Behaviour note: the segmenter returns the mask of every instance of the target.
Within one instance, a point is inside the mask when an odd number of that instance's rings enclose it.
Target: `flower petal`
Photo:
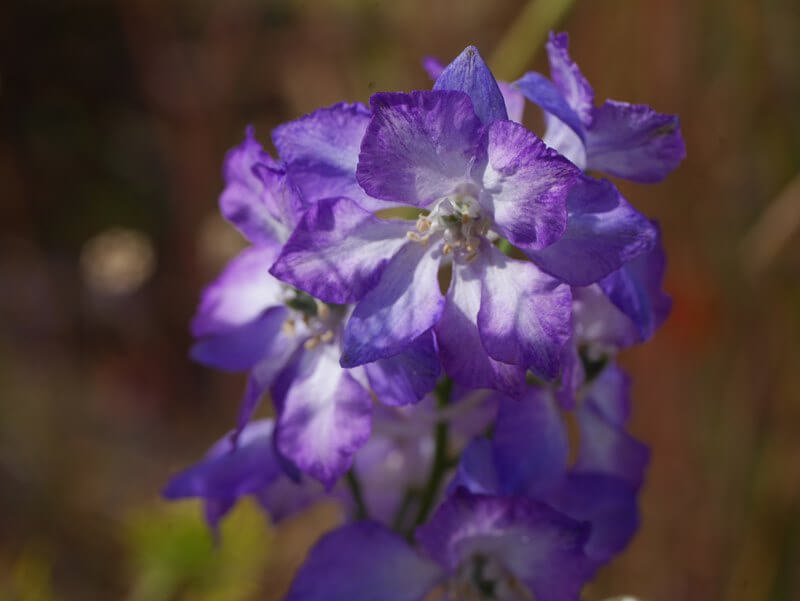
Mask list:
[[[429,330],[415,340],[405,349],[396,355],[364,365],[370,387],[382,403],[393,406],[399,406],[417,403],[434,388],[440,374],[440,365],[432,332]]]
[[[385,267],[380,281],[356,306],[345,328],[343,349],[341,364],[346,367],[352,367],[395,355],[428,330],[439,320],[444,302],[438,283],[440,252],[434,245],[425,245],[415,242],[407,242]]]
[[[573,286],[586,286],[603,278],[633,258],[651,249],[655,243],[657,233],[647,218],[630,205],[611,182],[582,176],[578,184],[571,188],[567,201],[568,215],[567,229],[562,237],[553,244],[541,250],[527,252],[528,256],[546,272]]]
[[[503,97],[509,120],[519,123],[522,123],[525,104],[525,97],[519,90],[511,84],[500,81],[498,85]]]
[[[190,351],[192,359],[202,364],[230,371],[240,371],[249,369],[262,360],[275,354],[282,345],[281,330],[288,316],[288,310],[283,306],[274,306],[265,310],[262,315],[248,323],[221,333],[204,336],[195,343]]]
[[[504,99],[497,82],[475,46],[469,46],[447,66],[437,78],[433,90],[454,90],[466,93],[471,99],[475,113],[484,125],[500,120],[507,120],[508,116]]]
[[[485,197],[481,199],[482,204],[489,205],[494,215],[495,228],[513,244],[525,250],[537,250],[552,244],[564,233],[567,223],[566,199],[569,191],[578,178],[579,170],[563,157],[545,146],[543,142],[521,125],[508,121],[494,123],[485,129],[479,143],[482,155],[472,168],[476,178],[482,180]]]
[[[223,333],[248,323],[259,317],[267,308],[282,304],[282,285],[268,273],[280,251],[279,245],[274,244],[247,248],[229,262],[221,274],[204,291],[191,325],[192,334],[197,337]]]
[[[538,72],[528,72],[512,84],[523,96],[538,106],[547,113],[556,117],[561,124],[569,128],[582,144],[584,136],[584,126],[580,118],[567,101],[555,84]]]
[[[630,347],[640,341],[640,335],[637,327],[632,320],[617,308],[604,293],[598,284],[594,284],[587,287],[573,288],[573,321],[576,339],[578,344],[599,345],[600,349],[604,350],[609,348],[617,350]]]
[[[163,491],[164,497],[171,500],[198,497],[204,501],[207,519],[211,528],[216,529],[218,522],[235,504],[239,497],[249,494],[261,494],[282,480],[289,481],[283,473],[272,449],[273,420],[262,420],[252,423],[243,431],[238,446],[234,447],[230,433],[212,446],[205,458],[173,477]],[[299,505],[292,503],[295,499],[286,499],[285,511],[299,510]],[[283,516],[271,514],[274,520]],[[293,496],[295,491],[289,489],[288,493]]]
[[[225,188],[219,198],[221,214],[236,227],[248,240],[255,244],[274,242],[282,243],[286,238],[291,228],[274,210],[290,197],[292,190],[284,188],[272,180],[266,181],[261,173],[282,172],[280,165],[272,159],[255,138],[254,130],[251,125],[246,131],[245,140],[238,146],[230,150],[226,156],[224,166]]]
[[[332,106],[318,110],[297,120],[278,126],[273,132],[273,140],[281,158],[286,164],[287,173],[307,204],[312,204],[323,198],[336,197],[348,197],[367,210],[377,210],[388,206],[386,202],[379,202],[368,196],[358,184],[355,176],[362,139],[370,119],[370,111],[360,103],[339,103]]]
[[[401,537],[376,522],[360,522],[344,526],[322,537],[311,550],[306,560],[297,573],[284,601],[420,601],[442,576],[440,568],[432,562],[419,556]]]
[[[550,380],[559,374],[559,359],[563,345],[570,338],[571,328],[570,323],[572,306],[570,290],[568,286],[542,272],[532,263],[511,259],[485,241],[477,258],[470,267],[479,272],[481,283],[481,304],[477,319],[482,343],[489,355],[497,360],[531,369],[540,376]]]
[[[577,601],[584,584],[590,579],[594,571],[593,563],[582,552],[589,535],[588,523],[576,521],[539,502],[522,497],[498,497],[472,494],[461,488],[442,504],[429,522],[417,530],[416,538],[429,555],[452,571],[456,570],[479,555],[499,563],[527,586],[535,599],[542,601]]]
[[[543,389],[529,389],[521,399],[515,400],[506,398],[501,400],[493,438],[493,452],[502,494],[515,495],[522,494],[533,497],[542,498],[559,484],[566,474],[569,451],[569,443],[566,430],[554,400],[549,392]]]
[[[652,250],[635,258],[599,282],[600,286],[609,299],[617,308],[631,319],[638,329],[642,341],[648,340],[667,317],[671,308],[671,299],[661,288],[666,266],[666,259],[660,238],[660,227],[654,222],[658,238]]]
[[[587,168],[636,181],[648,183],[657,182],[665,178],[686,156],[685,144],[680,129],[680,123],[677,116],[658,113],[648,106],[608,100],[594,112],[594,121],[586,136]]]
[[[580,432],[580,447],[578,459],[573,470],[578,473],[601,473],[623,479],[638,488],[643,481],[646,467],[649,461],[649,450],[646,446],[631,436],[619,426],[609,422],[593,407],[587,406],[580,409],[577,414]]]
[[[500,362],[489,356],[484,348],[478,328],[477,322],[481,299],[481,282],[479,274],[472,266],[456,262],[453,266],[453,275],[441,318],[435,329],[441,360],[446,373],[457,383],[468,388],[490,388],[515,396],[521,393],[525,386],[525,368]]]
[[[637,503],[637,491],[625,481],[602,474],[590,473],[570,474],[561,490],[550,499],[550,503],[559,510],[576,519],[588,521],[591,525],[590,535],[585,548],[585,553],[596,563],[604,563],[626,546],[639,527],[639,513]]]
[[[568,51],[568,34],[564,33],[555,34],[551,32],[546,47],[549,61],[552,80],[568,104],[579,117],[585,126],[591,126],[593,117],[592,113],[594,106],[594,92],[591,86],[581,72],[578,66],[571,58]]]
[[[274,276],[326,302],[338,304],[345,304],[358,301],[377,284],[389,259],[407,242],[406,234],[412,226],[406,221],[378,219],[351,200],[344,198],[322,199],[307,211],[270,271]]]
[[[232,436],[234,441],[237,441],[240,434],[249,422],[265,392],[272,386],[278,375],[286,366],[303,340],[301,336],[289,335],[282,327],[274,336],[271,343],[258,362],[253,367],[249,375],[237,419],[237,424]]]
[[[468,178],[469,162],[468,153],[477,139],[480,122],[467,95],[463,92],[438,90],[434,91],[418,91],[410,94],[396,93],[380,93],[372,96],[371,103],[374,113],[363,139],[357,172],[358,181],[367,193],[376,198],[419,206],[425,206],[450,193]]]
[[[339,366],[337,348],[329,344],[322,344],[311,350],[306,350],[280,374],[271,391],[278,415],[276,430],[276,446],[280,453],[294,463],[299,469],[322,482],[329,491],[337,479],[351,467],[354,453],[370,438],[372,399],[367,391]]]
[[[474,494],[500,495],[500,486],[494,454],[493,442],[485,437],[477,437],[470,442],[461,455],[456,473],[448,486],[448,494],[453,494],[459,488],[464,488]]]

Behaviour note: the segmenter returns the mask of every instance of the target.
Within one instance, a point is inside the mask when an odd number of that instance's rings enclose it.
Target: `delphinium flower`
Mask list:
[[[284,169],[265,154],[249,131],[245,142],[228,155],[225,169],[227,184],[220,201],[223,213],[254,243],[235,258],[205,291],[192,324],[197,341],[191,355],[200,362],[226,370],[250,370],[237,430],[243,429],[263,392],[270,390],[277,412],[274,437],[276,450],[292,464],[330,487],[351,466],[353,453],[369,439],[372,391],[385,403],[397,405],[417,402],[433,387],[439,372],[432,335],[424,332],[396,356],[354,369],[344,369],[339,366],[341,326],[349,310],[346,306],[326,304],[273,278],[268,272],[306,203],[289,180]]]
[[[659,113],[647,105],[608,100],[599,107],[594,105],[594,91],[568,52],[568,37],[566,33],[551,34],[546,47],[549,60],[552,81],[535,72],[526,73],[512,86],[545,111],[546,125],[545,142],[566,156],[581,168],[602,172],[640,182],[657,182],[665,177],[685,158],[685,148],[677,116]]]
[[[494,388],[512,394],[522,393],[528,368],[541,378],[552,379],[559,373],[559,353],[568,336],[570,296],[567,284],[584,285],[596,281],[652,246],[654,235],[651,224],[624,201],[610,184],[594,182],[518,123],[507,120],[505,101],[494,78],[472,46],[443,71],[432,91],[375,94],[366,129],[362,112],[334,122],[340,127],[354,121],[353,130],[364,131],[354,171],[351,147],[343,154],[352,157],[333,166],[327,144],[318,153],[312,144],[293,145],[292,139],[333,138],[329,108],[277,129],[274,138],[289,173],[302,173],[325,190],[345,190],[357,182],[362,189],[348,197],[322,199],[306,212],[271,271],[275,276],[329,303],[357,303],[344,331],[342,365],[353,366],[396,354],[423,332],[434,329],[442,362],[448,375],[464,386]],[[378,218],[374,209],[409,205],[419,213],[416,222]],[[511,259],[495,245],[505,239],[531,260]],[[440,290],[443,266],[450,267],[450,286],[445,298]]]
[[[633,208],[612,183],[584,172],[597,170],[641,181],[660,180],[684,154],[677,119],[644,107],[612,102],[595,109],[592,90],[566,52],[566,37],[552,35],[548,45],[553,81],[532,73],[513,83],[497,82],[475,48],[470,46],[446,67],[427,61],[436,79],[432,90],[373,94],[369,105],[338,103],[274,129],[278,161],[267,155],[251,134],[226,159],[226,187],[220,200],[222,212],[252,243],[205,292],[193,324],[196,360],[224,369],[250,371],[237,426],[200,461],[175,477],[164,492],[169,498],[200,497],[212,528],[241,496],[253,495],[276,520],[328,494],[343,502],[346,524],[318,541],[292,584],[287,601],[483,601],[578,601],[583,585],[630,540],[638,526],[638,498],[650,452],[626,431],[630,411],[628,376],[614,363],[618,351],[649,339],[668,314],[670,302],[661,290],[665,262],[657,225]],[[544,142],[521,124],[525,96],[547,111]],[[269,391],[276,419],[249,421],[260,397]],[[571,412],[578,426],[577,457],[571,464],[566,412]]]
[[[298,572],[285,601],[414,601],[425,600],[478,601],[493,599],[504,601],[561,601],[577,599],[581,588],[593,576],[594,564],[582,551],[589,535],[589,524],[572,519],[543,504],[524,497],[502,497],[473,494],[460,489],[442,503],[431,520],[415,532],[419,550],[380,524],[368,521],[350,524],[322,537]]]

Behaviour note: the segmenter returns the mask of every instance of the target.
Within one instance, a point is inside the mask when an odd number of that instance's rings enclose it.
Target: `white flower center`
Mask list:
[[[462,184],[455,189],[453,193],[438,200],[428,215],[420,215],[416,224],[416,231],[411,231],[407,234],[410,239],[426,244],[434,238],[442,240],[442,254],[471,260],[479,250],[482,237],[487,233],[490,223],[481,213],[481,208],[477,198],[477,190],[471,184]]]
[[[341,323],[342,317],[342,312],[339,307],[328,305],[312,297],[306,293],[287,286],[284,291],[284,304],[289,310],[289,315],[283,325],[284,332],[289,336],[302,336],[306,338],[304,345],[306,349],[310,350],[322,343],[331,343],[335,338],[335,333]]]

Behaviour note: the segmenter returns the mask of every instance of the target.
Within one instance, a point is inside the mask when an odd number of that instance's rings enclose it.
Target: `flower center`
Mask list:
[[[534,596],[504,565],[490,556],[478,553],[473,555],[461,564],[450,586],[451,592],[451,598],[467,601],[535,601]]]
[[[326,304],[297,289],[287,287],[284,292],[285,296],[284,304],[289,310],[289,316],[283,325],[284,332],[290,336],[302,335],[307,338],[304,343],[305,348],[310,350],[322,343],[329,343],[334,340],[336,331],[341,324],[342,314],[340,307]]]
[[[487,233],[490,224],[488,219],[482,216],[475,187],[470,184],[462,184],[455,189],[453,193],[438,200],[431,211],[426,215],[420,215],[416,223],[416,231],[412,231],[407,234],[409,238],[417,242],[426,243],[434,237],[442,239],[442,253],[467,260],[473,259],[480,247],[481,238]]]

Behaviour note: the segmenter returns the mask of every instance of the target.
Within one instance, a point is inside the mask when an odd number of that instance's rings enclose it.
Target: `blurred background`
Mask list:
[[[240,140],[249,122],[265,144],[274,125],[342,99],[366,101],[373,91],[428,88],[419,59],[432,54],[448,62],[469,42],[477,45],[503,78],[511,79],[530,69],[547,72],[542,34],[553,22],[571,34],[571,51],[602,100],[608,97],[642,103],[681,116],[689,156],[679,170],[658,186],[619,184],[631,202],[661,222],[670,261],[666,287],[675,299],[673,315],[653,342],[628,352],[622,361],[634,372],[634,433],[652,446],[653,459],[643,497],[643,527],[630,547],[585,593],[589,601],[627,592],[649,600],[800,600],[800,236],[800,4],[795,0],[556,1],[486,0],[8,0],[0,5],[0,587],[0,601],[101,600],[159,601],[279,599],[308,544],[334,520],[331,508],[323,505],[274,529],[255,507],[243,503],[224,524],[222,547],[214,550],[195,502],[168,505],[157,496],[169,475],[196,458],[232,423],[244,379],[191,364],[187,326],[200,291],[244,242],[216,213],[224,152]],[[527,123],[540,129],[538,111],[527,109]]]

